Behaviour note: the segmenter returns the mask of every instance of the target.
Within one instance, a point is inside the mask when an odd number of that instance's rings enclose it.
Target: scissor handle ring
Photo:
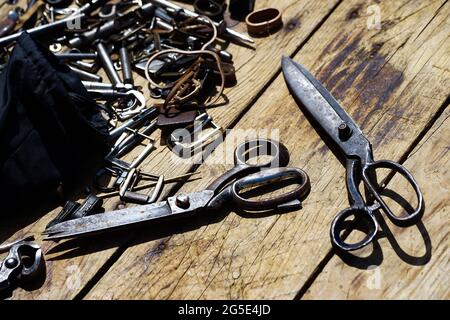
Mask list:
[[[308,175],[303,170],[296,168],[284,168],[275,168],[263,170],[240,179],[233,183],[231,187],[231,194],[233,198],[233,202],[236,203],[239,208],[252,211],[261,211],[275,209],[280,206],[289,202],[302,199],[310,190],[310,181]],[[258,186],[262,186],[276,183],[288,178],[294,178],[298,184],[298,185],[295,189],[289,192],[262,200],[252,200],[245,198],[240,195],[240,191],[246,188]]]
[[[268,139],[259,138],[247,141],[239,145],[235,150],[234,157],[235,166],[229,171],[210,184],[206,189],[218,192],[230,182],[235,179],[238,179],[247,174],[250,174],[259,171],[264,168],[286,167],[289,162],[289,151],[284,145],[276,141]],[[247,164],[248,159],[259,157],[264,155],[268,155],[272,156],[271,161],[261,164]]]
[[[387,160],[381,160],[366,165],[363,170],[363,179],[372,194],[380,205],[381,208],[394,224],[401,227],[406,227],[416,223],[422,217],[424,206],[423,196],[419,186],[410,172],[403,166],[393,161]],[[370,172],[380,168],[390,169],[393,171],[402,175],[414,189],[417,197],[417,207],[415,211],[404,217],[399,217],[392,212],[392,211],[382,198],[377,189],[377,186],[374,186],[370,178]]]
[[[378,231],[378,223],[371,209],[364,207],[362,208],[352,207],[344,210],[339,213],[334,219],[331,226],[330,233],[332,244],[339,249],[346,251],[352,251],[360,249],[366,246],[371,243],[374,239]],[[350,216],[354,216],[357,224],[360,218],[367,222],[369,226],[369,230],[366,234],[366,237],[360,241],[356,243],[347,243],[341,236],[341,231],[343,230],[341,227],[345,220]]]
[[[284,167],[288,165],[290,159],[288,150],[285,145],[280,142],[269,139],[259,138],[250,140],[243,143],[236,148],[234,158],[236,166],[245,166],[265,168],[269,168]],[[272,156],[272,159],[266,163],[254,165],[248,163],[249,159],[264,155]]]

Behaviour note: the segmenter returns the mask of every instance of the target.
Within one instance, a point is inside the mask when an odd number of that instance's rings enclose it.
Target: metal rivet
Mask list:
[[[189,208],[190,204],[190,200],[188,196],[186,195],[180,195],[176,197],[176,205],[181,208],[185,209]]]
[[[344,122],[339,125],[338,130],[339,138],[344,141],[348,140],[351,136],[352,135],[352,131],[350,127],[347,125],[348,124]]]
[[[5,262],[5,266],[9,269],[11,269],[17,266],[18,264],[18,260],[15,258],[8,258]]]

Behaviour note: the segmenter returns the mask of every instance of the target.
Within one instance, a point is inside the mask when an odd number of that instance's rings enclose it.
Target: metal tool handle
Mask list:
[[[381,160],[366,165],[363,169],[362,175],[364,181],[370,192],[375,198],[381,208],[394,224],[401,227],[405,227],[410,226],[418,222],[422,215],[424,210],[424,205],[423,196],[419,186],[410,172],[403,166],[393,161],[387,160]],[[378,185],[371,179],[371,175],[373,175],[376,169],[381,169],[379,168],[389,169],[396,173],[398,173],[405,177],[408,182],[413,188],[416,194],[417,200],[417,206],[413,212],[402,217],[396,216],[383,199],[380,194]]]
[[[349,160],[347,164],[347,186],[352,206],[342,211],[336,216],[331,225],[330,234],[333,245],[338,248],[345,251],[352,251],[361,249],[371,243],[375,238],[379,228],[374,212],[381,208],[393,222],[395,224],[402,227],[410,226],[418,221],[422,215],[424,207],[423,196],[417,183],[409,171],[404,167],[396,162],[385,160],[373,162],[368,164],[361,169],[358,161],[354,160]],[[381,168],[390,169],[397,173],[403,175],[414,189],[417,197],[417,207],[415,211],[404,217],[397,217],[392,211],[382,198],[376,180],[376,175],[375,170]],[[347,230],[346,225],[352,215],[354,218],[353,222],[353,227],[361,228],[361,231],[365,233],[365,237],[357,243],[348,243],[343,237],[349,234],[342,231]],[[374,205],[370,206],[366,205],[359,191],[358,187],[361,177],[367,188],[369,196],[373,196],[375,201]]]
[[[19,242],[12,245],[7,256],[0,264],[0,291],[9,288],[14,281],[30,281],[42,271],[45,267],[44,259],[41,248],[35,243],[27,241]]]
[[[237,180],[231,187],[231,194],[234,202],[240,208],[251,211],[262,211],[282,208],[286,205],[291,204],[294,200],[299,207],[301,205],[300,200],[306,196],[310,190],[310,181],[308,175],[303,170],[296,168],[289,168],[283,167],[264,170]],[[294,190],[266,198],[252,200],[244,197],[241,191],[251,188],[257,188],[267,186],[269,185],[273,187],[284,182],[289,179],[293,179],[298,185]]]
[[[44,256],[41,249],[37,244],[33,243],[23,243],[17,247],[17,253],[20,257],[22,266],[23,264],[22,270],[20,274],[20,281],[29,281],[31,280],[40,273],[45,265]],[[31,258],[31,261],[27,262],[25,261],[25,257]]]
[[[220,177],[207,187],[206,189],[215,191],[216,193],[219,191],[232,181],[240,178],[246,175],[259,171],[264,168],[286,167],[289,162],[289,151],[282,143],[273,140],[259,138],[245,142],[236,148],[234,156],[235,167]],[[260,157],[261,156],[271,156],[271,160],[260,164],[249,164],[249,160]]]
[[[60,30],[64,30],[72,25],[75,25],[75,22],[84,22],[86,18],[86,15],[82,13],[67,17],[57,21],[48,24],[42,25],[26,30],[26,32],[35,37],[41,37],[45,36],[49,38],[50,33],[57,32]],[[22,33],[20,30],[19,32],[0,38],[0,48],[4,47],[10,44],[18,39]]]
[[[115,69],[112,61],[105,44],[102,41],[98,41],[95,45],[96,50],[105,71],[112,84],[115,85],[122,84],[122,81],[119,75]]]
[[[330,235],[333,246],[343,251],[352,251],[360,249],[372,242],[376,235],[378,230],[378,224],[373,213],[372,209],[367,206],[364,198],[359,189],[362,179],[362,172],[361,163],[359,159],[348,158],[346,165],[346,186],[351,207],[343,210],[333,220],[330,231]],[[365,236],[361,241],[354,243],[348,243],[345,238],[353,227],[360,225],[353,225],[357,223],[364,224],[366,228],[364,229]],[[354,217],[352,224],[348,225],[350,217]]]
[[[351,207],[340,212],[334,219],[331,226],[330,233],[332,244],[337,248],[344,251],[352,251],[360,249],[366,246],[372,242],[377,234],[378,230],[378,223],[373,212],[372,208],[366,207],[358,207]],[[365,227],[364,231],[365,237],[357,243],[348,243],[343,237],[349,235],[343,231],[349,230],[346,226],[348,219],[353,216],[354,220],[350,223],[364,223]]]

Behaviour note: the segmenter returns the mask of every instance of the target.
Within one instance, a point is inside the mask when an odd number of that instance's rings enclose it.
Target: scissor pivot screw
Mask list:
[[[176,205],[181,208],[184,209],[185,209],[189,208],[190,204],[190,200],[188,196],[186,195],[180,195],[176,197]]]
[[[5,261],[5,266],[9,269],[11,269],[17,266],[18,264],[18,260],[14,258],[10,258]]]
[[[347,140],[351,137],[352,133],[352,132],[351,128],[347,125],[348,124],[344,122],[339,125],[338,130],[339,137],[342,141],[346,141]]]

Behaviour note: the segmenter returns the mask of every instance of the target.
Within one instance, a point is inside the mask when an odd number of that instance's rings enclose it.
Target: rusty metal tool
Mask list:
[[[4,260],[0,262],[0,291],[6,290],[11,288],[13,284],[18,283],[29,282],[43,271],[45,267],[44,257],[41,249],[37,244],[33,242],[34,238],[32,235],[5,245],[0,246],[0,253],[8,252],[8,254]]]
[[[366,246],[375,239],[379,227],[376,219],[375,212],[381,209],[396,225],[404,227],[409,226],[417,222],[423,212],[424,207],[423,196],[417,183],[410,172],[400,164],[389,160],[374,161],[371,144],[354,121],[345,111],[331,94],[306,68],[287,57],[282,58],[282,68],[287,85],[296,101],[313,120],[313,125],[317,126],[329,139],[335,149],[345,162],[347,172],[346,177],[347,187],[350,203],[350,207],[340,212],[333,221],[330,233],[333,245],[339,249],[346,251],[357,250]],[[406,216],[396,216],[383,199],[381,190],[377,182],[376,169],[389,169],[404,176],[415,192],[417,197],[417,208]],[[344,226],[350,217],[354,217],[369,227],[364,239],[356,243],[347,243],[343,237]],[[366,188],[366,200],[358,189],[362,181]]]
[[[143,206],[139,206],[92,216],[61,223],[43,231],[47,237],[43,240],[56,240],[84,236],[96,233],[101,233],[110,230],[157,220],[190,216],[205,210],[212,212],[219,210],[226,204],[232,204],[240,209],[255,212],[274,210],[298,209],[301,205],[300,200],[308,194],[310,189],[309,176],[301,169],[284,167],[289,163],[289,152],[285,146],[272,140],[262,139],[257,139],[243,143],[235,149],[235,166],[212,183],[204,190],[170,197],[165,201]],[[280,192],[285,191],[269,197],[262,188],[269,185],[272,187],[278,184]],[[247,162],[252,158],[258,158],[262,156],[271,156],[270,161],[254,165]],[[259,190],[258,195],[267,195],[262,199],[247,198],[245,190]],[[286,191],[283,184],[286,180],[295,181],[296,187],[291,191]]]

